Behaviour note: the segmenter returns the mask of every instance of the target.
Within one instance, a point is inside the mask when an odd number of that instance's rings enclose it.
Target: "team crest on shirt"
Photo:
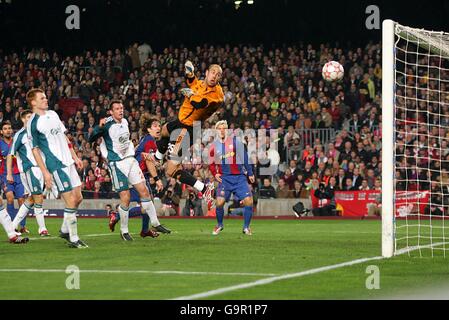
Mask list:
[[[221,190],[220,195],[223,196],[225,195],[225,191],[223,190]]]
[[[118,141],[122,144],[126,143],[127,141],[128,143],[129,138],[129,134],[125,133],[127,134],[124,134],[119,137],[118,136]]]
[[[61,128],[53,128],[55,129],[51,129],[50,132],[51,135],[57,135],[61,133],[62,133],[62,132]]]
[[[68,182],[64,182],[63,184],[64,188],[68,188],[69,186]]]

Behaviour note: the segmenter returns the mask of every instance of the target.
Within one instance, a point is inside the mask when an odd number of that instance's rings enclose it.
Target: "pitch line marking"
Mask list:
[[[384,259],[381,255],[376,257],[364,258],[350,261],[338,264],[316,268],[300,272],[271,277],[255,281],[232,286],[221,288],[200,293],[187,296],[181,296],[170,300],[189,300],[205,298],[228,292],[233,291],[239,290],[272,283],[278,281],[287,279],[296,278],[318,273],[336,269],[348,266],[364,263],[369,261],[380,260]],[[412,248],[398,250],[394,256],[397,256],[414,251],[419,250],[419,247],[410,247]],[[441,242],[439,243],[434,243],[433,245],[442,245],[449,242]],[[424,249],[432,245],[428,245],[426,246],[422,246],[421,249]]]
[[[231,276],[275,276],[278,274],[264,273],[237,273],[215,272],[187,271],[165,270],[158,271],[144,270],[98,270],[80,269],[79,272],[82,273],[120,273],[159,274],[167,274],[190,275],[208,275]],[[42,273],[65,273],[67,270],[63,269],[10,269],[6,268],[4,269],[0,269],[0,273],[3,272],[19,272]]]
[[[302,272],[286,274],[267,278],[245,283],[232,286],[226,287],[221,288],[200,293],[187,296],[182,296],[170,300],[189,300],[206,298],[224,293],[238,290],[245,289],[257,286],[269,284],[277,281],[301,277],[331,270],[354,265],[370,261],[383,259],[383,257],[379,256],[378,257],[364,258],[333,265],[321,267],[303,271]]]
[[[350,232],[341,230],[335,230],[333,231],[324,231],[321,233],[327,233],[346,234],[350,233],[359,234],[379,234],[379,232],[362,232],[364,231]],[[112,233],[96,234],[91,234],[84,235],[82,234],[78,236],[82,237],[99,237],[106,236],[117,235],[117,233],[114,233],[110,232]],[[50,236],[48,237],[30,237],[29,240],[48,240],[61,239],[60,237],[56,236]],[[315,234],[316,233],[320,233],[320,231],[312,231],[308,232],[307,230],[305,231],[301,231],[301,233],[311,233]],[[129,233],[132,235],[140,235],[137,233]],[[177,233],[179,232],[173,231],[171,232],[173,233]]]

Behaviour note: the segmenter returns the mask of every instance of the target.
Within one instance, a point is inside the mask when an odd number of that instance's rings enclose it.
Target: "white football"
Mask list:
[[[330,82],[333,81],[337,81],[341,80],[344,76],[344,70],[343,66],[339,63],[335,61],[330,61],[323,66],[322,73],[323,79]]]

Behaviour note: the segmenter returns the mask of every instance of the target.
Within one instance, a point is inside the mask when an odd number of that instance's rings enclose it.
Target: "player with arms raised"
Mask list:
[[[209,168],[216,179],[219,183],[216,196],[216,209],[217,225],[213,231],[213,235],[217,235],[224,229],[223,221],[224,211],[223,209],[225,202],[229,201],[231,194],[239,200],[243,200],[244,210],[244,218],[243,233],[247,235],[252,235],[250,224],[253,212],[253,199],[247,181],[247,176],[251,183],[255,183],[252,167],[249,163],[248,155],[244,144],[233,135],[228,135],[227,131],[228,127],[227,122],[224,120],[216,123],[215,127],[219,139],[215,139],[209,151],[210,155],[210,163]]]
[[[81,182],[76,168],[82,168],[82,162],[77,156],[71,143],[65,133],[67,131],[56,112],[48,109],[48,100],[43,90],[37,89],[32,89],[27,94],[27,100],[32,108],[34,114],[29,120],[27,124],[27,133],[29,137],[34,158],[42,173],[46,188],[49,189],[55,184],[65,204],[64,217],[60,232],[60,237],[68,241],[69,248],[88,248],[87,244],[80,240],[78,236],[77,221],[76,215],[79,206],[83,199],[81,191]]]
[[[188,88],[181,89],[181,92],[185,97],[178,114],[178,119],[167,123],[162,127],[161,140],[158,141],[158,147],[159,151],[156,155],[157,160],[162,160],[163,156],[168,149],[169,154],[166,170],[168,175],[177,179],[182,183],[192,186],[198,191],[203,193],[205,199],[209,204],[212,200],[213,183],[207,185],[193,177],[191,174],[181,168],[181,160],[178,156],[182,144],[188,141],[185,136],[188,134],[190,141],[189,146],[193,145],[193,128],[194,122],[199,121],[203,122],[213,115],[224,101],[224,94],[219,82],[222,76],[222,70],[220,66],[216,64],[211,64],[206,72],[205,80],[198,80],[194,73],[194,66],[190,61],[186,61],[185,68]],[[176,138],[172,139],[174,135]]]

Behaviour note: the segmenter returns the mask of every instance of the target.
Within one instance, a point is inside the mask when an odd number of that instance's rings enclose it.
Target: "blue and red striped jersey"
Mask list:
[[[235,137],[227,137],[223,143],[221,140],[215,140],[211,146],[210,151],[210,163],[209,168],[214,176],[218,173],[224,176],[229,175],[244,175],[245,173],[249,176],[253,175],[252,167],[249,163],[249,160],[246,148],[244,144],[234,136]]]
[[[150,134],[146,134],[140,141],[135,151],[135,157],[138,162],[141,169],[144,174],[148,171],[146,165],[145,161],[142,157],[141,153],[148,153],[154,155],[157,151],[158,150],[157,146],[156,141]]]
[[[6,175],[7,173],[7,168],[6,163],[7,163],[6,159],[12,145],[13,140],[12,139],[10,143],[7,143],[4,139],[0,139],[0,155],[1,159],[0,174],[2,175]],[[13,174],[18,174],[20,173],[17,165],[17,160],[14,156],[13,159],[12,167],[13,171]]]

